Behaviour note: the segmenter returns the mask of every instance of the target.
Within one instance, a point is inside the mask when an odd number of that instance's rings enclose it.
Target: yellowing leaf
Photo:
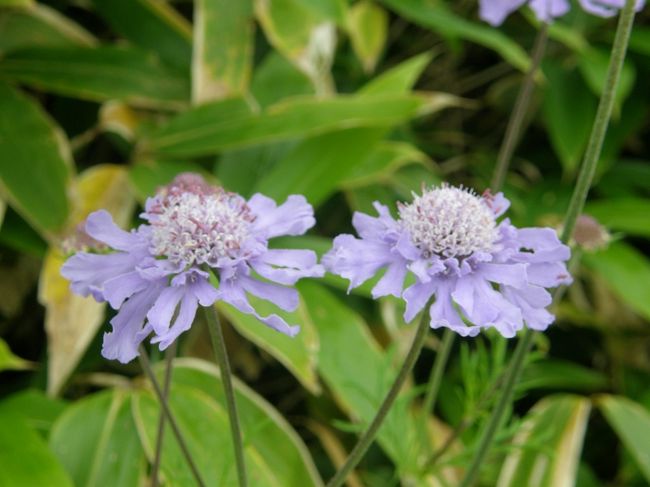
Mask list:
[[[371,73],[375,68],[386,42],[388,30],[388,15],[384,9],[369,1],[365,0],[357,3],[350,9],[348,19],[348,31],[354,52],[361,62],[366,73]]]
[[[60,275],[60,269],[66,258],[58,248],[51,248],[46,255],[43,266],[39,286],[39,301],[46,307],[45,326],[48,339],[48,394],[55,395],[59,393],[93,338],[104,319],[104,304],[97,303],[91,298],[83,298],[72,293],[69,288],[69,282]],[[118,225],[126,226],[134,207],[134,198],[129,189],[127,173],[123,167],[109,164],[91,167],[77,178],[77,192],[73,200],[75,204],[72,216],[73,223],[81,222],[90,212],[102,208],[110,211]]]

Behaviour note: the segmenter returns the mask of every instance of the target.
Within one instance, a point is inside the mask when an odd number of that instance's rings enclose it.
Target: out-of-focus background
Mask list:
[[[334,235],[350,231],[353,211],[371,212],[376,199],[392,207],[426,186],[446,181],[482,191],[488,187],[505,127],[526,68],[538,24],[526,8],[513,15],[498,29],[478,21],[476,1],[378,0],[51,0],[0,0],[0,484],[12,486],[145,486],[153,454],[158,408],[136,362],[124,366],[100,357],[101,338],[113,313],[105,306],[71,294],[58,269],[75,244],[80,222],[94,209],[107,208],[123,228],[135,227],[144,199],[180,172],[192,171],[247,197],[259,191],[279,201],[302,192],[316,209],[318,223],[308,236],[275,243],[326,251]],[[641,486],[650,484],[650,147],[650,24],[644,11],[637,19],[596,181],[576,238],[575,281],[556,310],[557,322],[537,338],[513,410],[481,476],[482,486]],[[402,324],[402,303],[391,298],[373,302],[367,284],[345,296],[346,282],[331,276],[299,285],[302,305],[288,320],[303,327],[296,339],[288,338],[221,304],[243,422],[252,485],[294,487],[319,485],[333,473],[376,410],[411,339],[414,327]],[[509,215],[516,225],[560,226],[595,114],[616,23],[576,9],[550,27],[550,39],[520,145],[503,189],[513,203]],[[490,333],[456,341],[434,415],[424,419],[418,408],[441,334],[433,331],[412,380],[364,461],[349,481],[349,486],[457,485],[494,398],[513,343]],[[234,485],[236,477],[219,377],[200,318],[180,342],[171,399],[207,485]],[[194,485],[171,433],[167,434],[162,466],[165,485]],[[163,357],[152,347],[153,361]]]

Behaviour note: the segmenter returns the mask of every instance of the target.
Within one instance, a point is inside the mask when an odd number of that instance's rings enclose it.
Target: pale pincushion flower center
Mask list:
[[[445,257],[466,257],[478,251],[489,252],[498,237],[494,215],[478,196],[467,190],[448,186],[423,191],[422,196],[414,195],[413,203],[399,207],[400,222],[410,235],[413,244],[421,250],[424,257],[428,258],[434,255]]]
[[[156,216],[152,223],[153,230],[152,239],[153,253],[164,256],[175,262],[182,262],[187,265],[202,264],[216,265],[219,259],[237,257],[245,241],[250,235],[250,224],[255,219],[244,199],[238,195],[221,190],[208,194],[198,194],[190,192],[173,192],[161,198],[153,212]]]

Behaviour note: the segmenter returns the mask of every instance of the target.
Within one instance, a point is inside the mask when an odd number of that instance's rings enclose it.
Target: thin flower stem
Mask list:
[[[146,351],[142,345],[139,349],[139,359],[143,370],[151,382],[158,398],[162,409],[171,427],[183,455],[194,477],[197,484],[201,487],[206,487],[202,479],[198,469],[193,459],[175,418],[163,394],[163,392],[156,378],[146,353]]]
[[[437,353],[428,383],[422,409],[425,417],[432,413],[435,405],[441,382],[454,340],[455,334],[451,329],[446,328],[443,334],[441,345]]]
[[[430,319],[427,311],[432,304],[431,299],[425,307],[416,333],[410,348],[405,358],[404,362],[395,379],[391,387],[380,406],[376,414],[365,433],[360,438],[343,465],[336,473],[332,479],[328,482],[327,487],[338,487],[342,485],[346,478],[361,460],[372,443],[398,395],[404,383],[412,370],[419,355],[423,347],[429,328]]]
[[[627,0],[620,14],[604,88],[600,101],[585,155],[565,218],[561,240],[566,243],[570,240],[578,217],[584,206],[596,169],[615,100],[616,90],[622,69],[633,24],[635,13],[635,0]],[[514,387],[521,373],[525,357],[532,343],[534,332],[527,328],[514,353],[506,378],[502,394],[479,441],[479,445],[471,464],[460,487],[470,487],[478,475],[480,467],[498,430],[505,412],[510,406]]]
[[[483,461],[501,424],[504,414],[511,404],[515,384],[517,383],[523,367],[524,360],[532,344],[534,335],[534,331],[529,328],[527,328],[518,343],[505,376],[502,391],[498,401],[481,436],[479,443],[471,464],[466,473],[459,487],[468,487],[472,485],[476,478]]]
[[[162,449],[164,440],[165,424],[165,413],[161,410],[159,418],[157,433],[155,454],[151,472],[151,487],[157,487],[159,484],[159,478],[158,478],[162,453]],[[177,343],[175,340],[166,351],[165,362],[165,373],[162,392],[164,401],[167,402],[171,383],[173,360],[176,354]]]
[[[542,23],[537,33],[531,55],[531,64],[529,69],[526,74],[524,81],[518,93],[512,113],[508,123],[503,141],[498,154],[497,161],[490,187],[495,192],[499,191],[504,182],[514,151],[520,139],[521,131],[524,123],[524,119],[530,105],[535,84],[535,79],[543,57],[548,37],[548,24]]]
[[[592,130],[575,188],[565,217],[564,226],[561,238],[565,243],[570,240],[578,217],[583,210],[595,173],[600,157],[604,140],[611,116],[615,101],[616,91],[622,70],[635,15],[635,0],[626,0],[625,5],[621,11],[611,53],[610,61],[603,90],[598,107]]]
[[[208,326],[216,359],[221,372],[221,376],[225,397],[226,405],[229,417],[239,483],[240,487],[247,487],[247,477],[241,431],[240,425],[231,376],[231,370],[226,349],[220,321],[216,308],[214,306],[204,307],[205,316],[208,322]]]

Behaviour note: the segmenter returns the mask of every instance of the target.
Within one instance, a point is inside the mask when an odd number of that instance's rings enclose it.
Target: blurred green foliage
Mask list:
[[[352,211],[371,211],[375,199],[391,206],[426,185],[447,181],[485,190],[518,87],[530,61],[527,53],[538,26],[526,10],[511,17],[500,30],[479,22],[474,1],[410,0],[47,0],[0,0],[0,485],[144,486],[153,456],[158,407],[137,366],[108,363],[99,356],[99,341],[110,314],[104,306],[71,294],[59,273],[67,240],[90,211],[106,207],[125,228],[137,224],[137,205],[181,171],[195,171],[244,196],[260,191],[278,200],[302,192],[317,209],[318,224],[310,235],[276,245],[309,247],[323,255],[334,235],[349,230]],[[645,12],[637,20],[595,186],[586,210],[612,233],[611,244],[582,252],[574,270],[575,282],[557,308],[558,322],[538,340],[517,392],[519,398],[480,481],[486,486],[556,485],[647,485],[650,481],[650,259],[647,239],[650,235],[650,25]],[[301,304],[290,320],[303,328],[293,341],[225,305],[219,308],[229,324],[227,339],[238,380],[237,389],[252,486],[321,486],[374,413],[390,384],[413,330],[401,322],[401,303],[391,299],[373,304],[366,284],[346,296],[347,283],[334,276],[300,285]],[[507,177],[505,192],[513,202],[510,216],[517,225],[559,225],[590,130],[604,77],[615,23],[574,10],[550,29],[551,40],[526,124],[528,129]],[[432,363],[431,350],[421,356],[414,376],[349,485],[456,485],[471,454],[509,357],[510,343],[489,333],[456,345],[435,413],[422,425],[419,395]],[[208,485],[234,485],[235,471],[218,370],[211,363],[204,326],[200,319],[183,340],[174,373],[171,404],[190,440],[190,448]],[[194,485],[172,435],[167,433],[161,468],[165,485]],[[454,439],[431,468],[427,462],[451,433]],[[429,347],[436,350],[439,334],[431,332]]]

